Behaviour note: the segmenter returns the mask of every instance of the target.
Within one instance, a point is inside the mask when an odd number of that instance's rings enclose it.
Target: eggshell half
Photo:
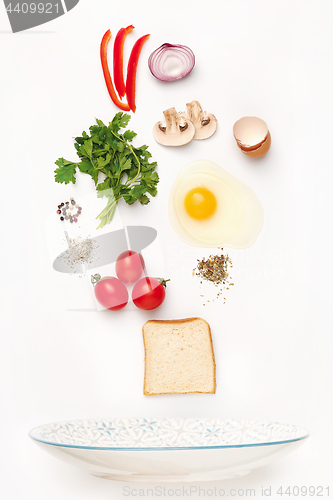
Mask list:
[[[258,158],[264,156],[270,148],[271,144],[271,136],[266,123],[262,119],[255,117],[243,117],[234,124],[233,133],[238,146],[244,154],[251,157]]]
[[[240,147],[243,153],[250,157],[257,158],[264,156],[268,151],[270,149],[271,143],[271,136],[269,131],[265,140],[257,149],[251,150],[245,150],[244,148]]]

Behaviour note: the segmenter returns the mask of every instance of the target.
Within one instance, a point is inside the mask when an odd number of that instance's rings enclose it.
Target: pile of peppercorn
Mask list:
[[[69,223],[77,222],[78,218],[82,211],[82,207],[80,207],[78,203],[77,204],[73,197],[71,197],[69,202],[62,203],[58,205],[58,209],[56,213],[60,215],[60,221],[68,220],[71,222]],[[75,214],[67,210],[74,210],[75,207],[78,210]]]

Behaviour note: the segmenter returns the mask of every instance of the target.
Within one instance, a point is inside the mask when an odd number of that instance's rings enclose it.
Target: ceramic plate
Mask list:
[[[112,419],[82,420],[48,424],[33,429],[29,434],[32,439],[46,451],[62,460],[85,469],[95,476],[115,480],[137,482],[188,482],[216,480],[242,476],[257,468],[285,455],[299,446],[309,434],[306,430],[298,426],[273,422],[262,422],[238,420],[206,419],[191,419],[116,418]]]

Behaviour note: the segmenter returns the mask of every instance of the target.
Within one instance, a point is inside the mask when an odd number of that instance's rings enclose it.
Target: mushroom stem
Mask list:
[[[175,108],[173,107],[163,112],[165,118],[166,126],[166,132],[169,133],[178,133],[180,124],[180,121],[179,116]]]
[[[199,102],[195,100],[191,102],[186,104],[187,111],[187,115],[188,115],[192,122],[202,122],[204,119],[204,114],[201,106]]]
[[[204,112],[199,102],[195,100],[191,102],[186,104],[186,113],[180,113],[180,115],[186,119],[187,117],[194,124],[196,131],[194,138],[199,140],[206,139],[212,135],[216,132],[217,122],[216,117],[210,113]]]
[[[179,114],[174,107],[172,107],[164,111],[165,124],[161,122],[156,123],[153,130],[154,137],[158,143],[168,146],[180,146],[186,144],[192,140],[195,133],[195,128],[192,122],[186,117]]]

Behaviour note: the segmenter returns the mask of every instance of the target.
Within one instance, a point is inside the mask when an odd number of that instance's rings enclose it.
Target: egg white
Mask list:
[[[172,226],[181,240],[193,246],[210,247],[217,247],[246,248],[250,246],[256,241],[257,237],[263,226],[264,215],[262,206],[252,189],[218,165],[210,161],[200,160],[187,165],[179,172],[172,189],[169,202],[169,219]],[[205,187],[213,193],[217,202],[216,210],[209,218],[201,220],[194,219],[186,211],[184,202],[187,192],[196,187]]]

